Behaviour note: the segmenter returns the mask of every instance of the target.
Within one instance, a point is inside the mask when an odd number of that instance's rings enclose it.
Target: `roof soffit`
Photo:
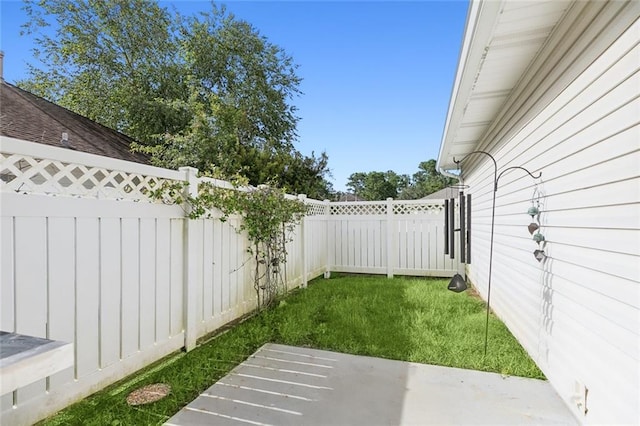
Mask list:
[[[477,148],[501,111],[532,62],[570,5],[567,1],[536,2],[508,1],[500,2],[478,1],[473,3],[469,14],[463,47],[450,104],[438,161],[439,166],[444,169],[455,169],[454,157],[458,159]]]
[[[543,108],[551,102],[579,75],[640,16],[640,2],[635,1],[625,2],[588,2],[576,1],[567,9],[531,63],[526,68],[524,74],[511,93],[490,127],[476,146],[476,149],[489,150],[509,139],[534,116]]]

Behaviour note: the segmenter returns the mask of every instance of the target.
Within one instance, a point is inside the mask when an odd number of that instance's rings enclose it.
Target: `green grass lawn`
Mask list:
[[[48,425],[132,425],[161,424],[198,395],[267,342],[310,347],[348,353],[494,372],[543,379],[542,373],[502,323],[492,315],[490,319],[488,354],[484,356],[485,303],[467,293],[459,294],[446,291],[448,280],[374,277],[362,276],[339,276],[328,280],[319,279],[312,282],[307,289],[295,291],[273,308],[246,320],[188,353],[177,353],[68,408],[42,423]],[[157,382],[168,383],[172,389],[171,394],[162,400],[145,406],[131,407],[124,401],[130,392],[144,385]]]

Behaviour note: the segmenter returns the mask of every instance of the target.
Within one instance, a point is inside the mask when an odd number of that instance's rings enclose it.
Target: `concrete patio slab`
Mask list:
[[[458,425],[466,424],[519,425],[574,425],[578,423],[547,381],[502,376],[498,374],[351,355],[268,343],[165,423],[170,426],[221,425]]]

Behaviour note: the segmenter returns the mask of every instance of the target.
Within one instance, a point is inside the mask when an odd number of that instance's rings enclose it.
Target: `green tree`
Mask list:
[[[331,191],[326,178],[329,172],[326,155],[305,157],[295,149],[297,118],[293,99],[300,94],[299,85],[301,81],[292,58],[281,48],[271,43],[252,26],[213,4],[210,12],[198,16],[186,17],[171,13],[151,0],[27,0],[24,7],[30,19],[24,27],[27,33],[35,34],[38,47],[34,54],[44,65],[43,70],[30,66],[30,77],[17,85],[128,135],[141,143],[134,148],[150,155],[154,165],[173,168],[189,165],[204,171],[214,169],[227,177],[239,173],[249,178],[252,185],[278,180],[295,191],[316,194]],[[47,29],[52,21],[56,24],[52,35]],[[297,170],[301,178],[296,178],[288,169]],[[264,167],[273,172],[267,176]]]
[[[108,0],[71,1],[67,0],[27,0],[24,7],[30,19],[23,27],[25,33],[35,34],[37,47],[33,56],[45,65],[44,70],[29,65],[30,78],[17,84],[22,87],[78,113],[129,135],[142,142],[149,142],[153,135],[179,130],[189,121],[183,110],[167,107],[166,99],[186,99],[185,87],[182,83],[182,66],[175,22],[166,10],[152,2],[143,0],[122,1]],[[55,18],[55,32],[51,36],[48,28]]]
[[[297,135],[296,126],[299,119],[296,115],[296,107],[289,102],[300,93],[299,86],[302,79],[295,74],[297,66],[284,50],[271,43],[247,22],[238,20],[214,5],[211,12],[200,16],[187,18],[182,25],[183,45],[187,67],[206,105],[211,107],[212,124],[221,131],[230,133],[237,145],[252,146],[275,152],[289,152]]]
[[[401,193],[399,197],[401,199],[419,199],[458,182],[456,179],[445,176],[439,173],[436,168],[436,160],[431,159],[420,163],[418,172],[414,173],[412,177],[411,182]]]
[[[351,174],[346,185],[351,191],[359,197],[366,200],[383,200],[390,197],[395,198],[406,188],[409,183],[409,177],[406,175],[399,175],[393,171],[382,172],[374,171],[372,172],[358,172]]]
[[[393,171],[381,172],[357,172],[351,174],[346,185],[350,192],[365,200],[383,200],[389,197],[401,199],[418,199],[454,184],[457,180],[440,174],[436,169],[436,160],[432,159],[419,163],[419,170],[410,177],[404,174],[398,174]]]

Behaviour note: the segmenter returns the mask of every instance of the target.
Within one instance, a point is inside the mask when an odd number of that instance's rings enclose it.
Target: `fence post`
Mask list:
[[[195,248],[195,228],[188,217],[191,212],[191,206],[186,205],[185,208],[186,215],[184,225],[184,242],[183,246],[184,262],[183,301],[183,313],[184,345],[186,352],[195,348],[197,339],[197,329],[196,325],[197,319],[197,285],[196,281],[197,271]],[[198,169],[191,167],[182,167],[178,170],[183,172],[188,185],[185,189],[185,194],[195,198],[198,194],[198,179],[197,177]]]
[[[387,278],[393,278],[393,272],[395,264],[394,260],[396,252],[396,238],[397,234],[393,232],[394,223],[393,218],[393,198],[386,198],[386,226],[387,248]]]
[[[302,270],[302,288],[306,288],[308,283],[307,278],[307,272],[308,268],[307,261],[307,252],[306,247],[307,241],[306,228],[305,224],[306,220],[306,215],[303,215],[301,221],[300,230],[302,243],[301,241]],[[304,194],[299,194],[298,199],[305,205],[307,196]]]
[[[324,275],[324,279],[329,279],[331,275],[331,260],[334,252],[333,252],[335,245],[335,236],[330,235],[329,232],[330,205],[330,200],[326,199],[322,202],[324,202],[324,219],[325,223],[326,247],[326,265]]]

